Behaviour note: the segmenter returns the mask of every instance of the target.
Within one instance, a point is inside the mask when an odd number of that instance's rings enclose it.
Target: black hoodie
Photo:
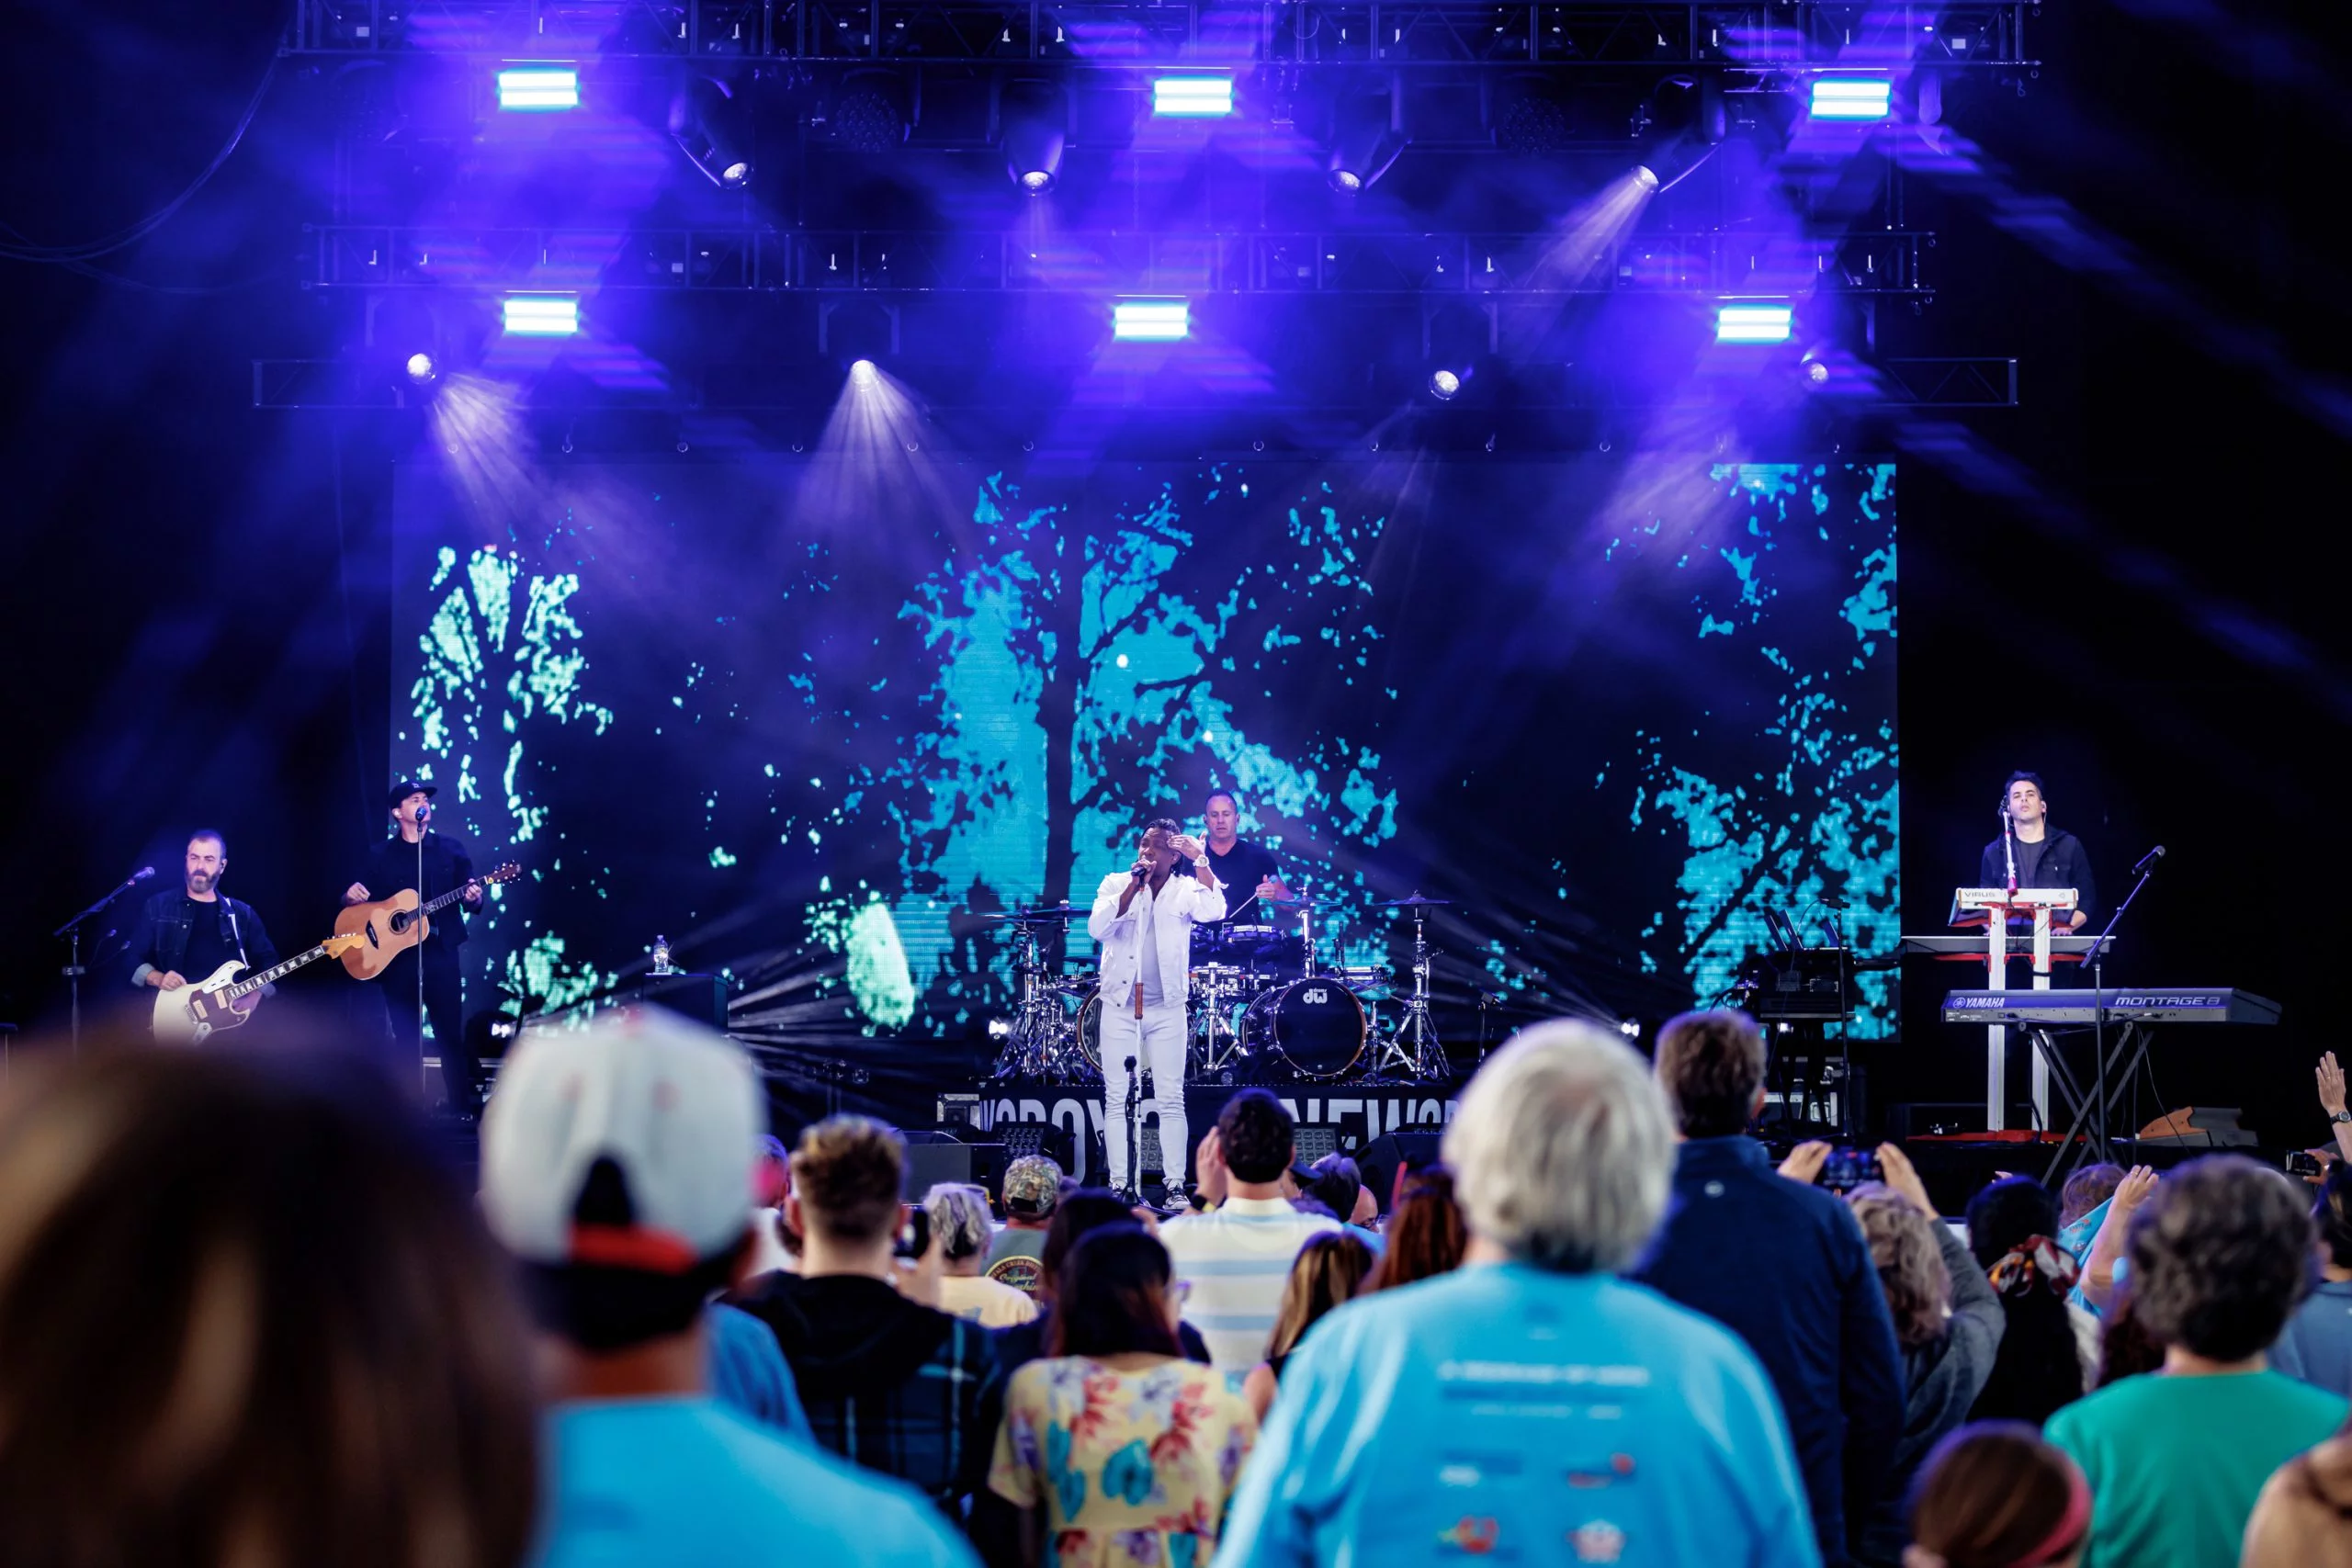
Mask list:
[[[855,1463],[907,1480],[952,1512],[959,1500],[984,1488],[1001,1412],[1003,1382],[987,1334],[978,1325],[910,1301],[883,1280],[849,1275],[806,1279],[776,1272],[752,1280],[730,1301],[774,1330],[820,1442]]]

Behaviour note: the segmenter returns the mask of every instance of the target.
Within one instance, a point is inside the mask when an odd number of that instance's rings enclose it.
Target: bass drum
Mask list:
[[[1075,1033],[1078,1052],[1099,1080],[1101,1074],[1101,1052],[1100,1034],[1103,1003],[1099,988],[1088,995],[1077,1019]]]
[[[1328,1081],[1342,1078],[1358,1065],[1369,1041],[1369,1019],[1363,1002],[1338,979],[1321,977],[1295,980],[1260,994],[1244,1012],[1243,1038],[1268,1066],[1285,1068],[1306,1080]]]

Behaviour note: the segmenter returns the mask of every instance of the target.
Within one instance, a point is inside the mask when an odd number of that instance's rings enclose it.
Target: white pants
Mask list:
[[[1126,1064],[1132,1057],[1138,1072],[1148,1066],[1153,1081],[1153,1097],[1137,1104],[1136,1144],[1139,1157],[1145,1112],[1156,1109],[1159,1119],[1159,1137],[1167,1179],[1172,1189],[1182,1184],[1188,1175],[1191,1153],[1183,1090],[1189,1037],[1184,1010],[1180,1003],[1146,1008],[1142,1020],[1134,1017],[1131,1003],[1114,1008],[1106,997],[1099,1036],[1105,1087],[1104,1128],[1110,1188],[1116,1192],[1130,1185],[1125,1112],[1131,1077]]]

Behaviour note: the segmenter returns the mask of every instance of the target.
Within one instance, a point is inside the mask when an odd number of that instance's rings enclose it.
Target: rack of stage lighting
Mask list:
[[[1864,298],[1932,299],[1922,264],[1936,237],[1929,230],[1886,230],[1771,245],[1736,231],[1635,235],[1588,251],[1567,252],[1554,233],[1332,233],[1064,231],[1051,235],[729,228],[672,229],[414,229],[325,224],[311,229],[305,286],[323,289],[439,289],[492,299],[502,291],[628,291],[810,294],[1077,294],[1071,277],[1091,277],[1093,294],[1465,296],[1483,299],[1644,293],[1729,296],[1825,291]]]
[[[1498,5],[1492,0],[1241,0],[1223,4],[993,3],[983,0],[298,0],[289,49],[300,55],[404,51],[483,59],[775,59],[914,65],[955,62],[1115,71],[1465,66],[1507,69],[1608,65],[1838,64],[1842,66],[2035,69],[2026,30],[2041,11],[2030,0],[1962,0],[1948,6],[1863,6],[1846,0],[1776,0],[1768,4],[1640,5],[1620,0]]]

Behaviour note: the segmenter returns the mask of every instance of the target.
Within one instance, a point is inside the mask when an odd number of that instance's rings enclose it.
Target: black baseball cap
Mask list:
[[[387,810],[396,810],[403,801],[413,795],[421,793],[429,797],[437,795],[437,786],[428,783],[413,779],[404,779],[391,786],[387,802]]]

